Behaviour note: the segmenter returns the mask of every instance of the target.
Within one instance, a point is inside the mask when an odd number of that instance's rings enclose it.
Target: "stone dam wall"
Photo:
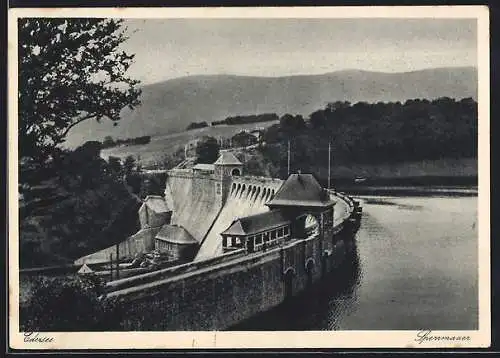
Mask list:
[[[172,209],[171,224],[184,227],[200,244],[200,248],[195,260],[203,260],[223,254],[219,233],[225,230],[236,218],[264,212],[270,210],[265,204],[279,188],[283,181],[278,179],[245,176],[229,178],[224,184],[228,189],[224,198],[217,196],[216,191],[217,185],[220,181],[209,175],[194,175],[192,170],[173,170],[168,172],[164,198],[168,207]],[[120,259],[132,259],[136,254],[154,250],[154,238],[163,224],[163,222],[156,227],[141,229],[140,231],[118,244]],[[110,253],[116,259],[116,244],[77,259],[74,263],[79,264],[109,261]]]
[[[201,242],[206,235],[213,222],[221,209],[221,203],[216,203],[216,180],[210,176],[194,176],[191,170],[179,170],[169,172],[168,177],[166,182],[165,199],[167,206],[173,210],[171,219],[171,223],[185,228],[197,241]]]
[[[236,218],[260,213],[270,210],[265,204],[271,199],[284,182],[278,179],[245,176],[218,179],[213,176],[195,174],[190,170],[175,170],[168,173],[165,192],[166,205],[172,210],[171,223],[183,227],[201,244],[195,261],[113,281],[107,282],[107,297],[123,302],[123,311],[119,318],[122,330],[224,330],[259,313],[270,309],[282,303],[289,297],[295,296],[336,268],[348,257],[361,216],[361,208],[347,196],[330,190],[330,196],[336,200],[333,226],[327,232],[321,224],[319,230],[306,239],[292,239],[279,247],[270,248],[266,251],[247,254],[244,249],[223,254],[221,234]],[[154,238],[160,227],[141,230],[118,245],[120,257],[132,257],[139,252],[150,251],[154,246]],[[78,259],[77,264],[108,261],[110,254],[116,255],[116,245]]]
[[[220,233],[227,229],[235,219],[268,211],[270,210],[265,204],[274,194],[282,184],[283,180],[258,177],[247,177],[233,178],[230,184],[228,195],[223,206],[212,225],[206,236],[201,243],[201,246],[195,260],[202,260],[222,254],[222,242]]]
[[[121,320],[123,330],[224,330],[261,312],[268,310],[282,303],[289,297],[294,296],[305,290],[308,286],[320,280],[322,276],[338,267],[347,257],[353,246],[353,241],[361,216],[360,210],[349,198],[339,196],[338,203],[343,203],[345,212],[329,232],[323,232],[303,240],[292,239],[283,246],[274,248],[267,251],[250,254],[236,252],[208,259],[195,261],[184,265],[108,283],[108,297],[117,299],[124,302],[124,310]]]

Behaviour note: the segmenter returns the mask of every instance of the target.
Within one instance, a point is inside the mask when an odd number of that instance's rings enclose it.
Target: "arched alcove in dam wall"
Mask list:
[[[245,176],[237,178],[233,177],[230,183],[227,199],[202,243],[195,260],[202,260],[222,254],[222,240],[220,233],[229,227],[233,221],[238,218],[261,213],[270,209],[265,205],[282,185],[283,181],[278,179]]]

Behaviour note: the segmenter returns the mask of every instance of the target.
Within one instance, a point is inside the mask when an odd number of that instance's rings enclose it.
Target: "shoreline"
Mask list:
[[[359,195],[363,196],[367,195],[384,196],[461,196],[478,196],[478,186],[396,186],[352,186],[350,187],[341,187],[337,188],[337,191],[345,192],[350,195]]]

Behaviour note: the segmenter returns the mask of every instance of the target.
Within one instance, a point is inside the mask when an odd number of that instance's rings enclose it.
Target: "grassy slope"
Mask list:
[[[477,158],[446,158],[435,160],[423,160],[414,162],[365,164],[351,163],[347,165],[336,165],[333,152],[331,176],[337,179],[349,179],[360,177],[388,179],[422,177],[473,177],[478,175]],[[161,161],[165,154],[173,153],[178,148],[193,139],[208,135],[216,137],[221,136],[229,137],[244,129],[254,128],[258,126],[267,127],[275,122],[267,122],[246,125],[210,127],[163,136],[153,137],[151,143],[144,145],[110,148],[102,151],[102,155],[106,160],[110,155],[124,158],[128,155],[139,157],[142,164],[146,165]],[[245,162],[253,160],[251,172],[257,170],[255,174],[272,176],[273,172],[263,158],[254,150],[245,153],[240,150],[240,154]],[[327,177],[326,162],[324,167],[317,168],[316,172],[319,177]],[[261,165],[254,163],[259,161]]]
[[[140,157],[140,161],[142,165],[147,165],[156,162],[161,162],[164,156],[175,152],[178,148],[182,147],[188,142],[192,140],[206,135],[214,137],[223,137],[228,138],[243,130],[247,130],[257,128],[265,128],[277,122],[273,121],[271,122],[264,122],[239,125],[207,127],[168,135],[152,137],[151,142],[145,145],[125,146],[106,149],[101,151],[101,155],[105,160],[110,156],[122,158],[131,155],[136,158]]]
[[[88,120],[73,128],[68,137],[68,146],[72,147],[90,139],[101,140],[107,135],[117,138],[129,138],[144,135],[168,134],[184,130],[192,122],[221,120],[228,116],[261,113],[290,113],[307,115],[330,102],[347,100],[353,102],[363,101],[373,103],[380,101],[404,101],[408,99],[421,98],[432,99],[445,96],[459,99],[467,97],[477,98],[477,71],[469,66],[462,68],[440,68],[404,73],[385,73],[351,70],[323,74],[280,77],[256,77],[224,75],[183,77],[143,87],[142,105],[132,112],[125,110],[117,127],[108,121],[97,122]]]

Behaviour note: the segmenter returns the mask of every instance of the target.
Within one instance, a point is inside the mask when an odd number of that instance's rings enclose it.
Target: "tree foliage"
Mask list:
[[[205,121],[201,121],[203,122],[193,122],[189,124],[186,128],[187,131],[195,129],[207,127],[209,126],[207,122]]]
[[[165,154],[162,159],[160,165],[161,165],[163,169],[172,169],[186,159],[184,149],[183,147],[180,147],[172,153],[170,154]]]
[[[246,115],[235,116],[233,117],[229,116],[223,120],[210,122],[212,126],[214,126],[223,124],[228,125],[234,125],[254,123],[262,122],[275,121],[279,119],[278,115],[275,113],[262,113],[264,114]]]
[[[210,164],[216,161],[219,155],[219,151],[220,147],[216,139],[210,136],[206,136],[201,139],[198,143],[196,149],[197,163],[206,163]]]
[[[27,303],[21,306],[20,315],[20,327],[22,331],[36,332],[41,331],[98,331],[119,329],[119,325],[122,314],[120,305],[115,301],[103,299],[105,286],[103,281],[98,277],[93,275],[57,278],[53,279],[43,278],[37,281],[32,289],[33,291]]]
[[[64,142],[66,136],[70,129],[83,121],[93,119],[99,121],[106,118],[116,123],[120,118],[120,111],[126,107],[133,109],[140,104],[139,98],[141,91],[137,86],[139,82],[125,76],[135,56],[120,49],[120,45],[127,40],[126,30],[123,26],[123,20],[115,19],[83,18],[64,19],[50,18],[21,18],[18,22],[19,46],[19,140],[21,157],[45,158],[49,156],[55,147]]]
[[[128,175],[132,174],[136,166],[136,162],[135,158],[131,155],[130,155],[126,157],[123,164],[123,169],[125,174]]]
[[[235,147],[244,147],[252,145],[258,143],[257,138],[253,135],[247,132],[243,131],[240,132],[231,137],[232,146]]]
[[[24,180],[20,190],[23,195],[23,202],[20,208],[20,231],[20,267],[32,267],[64,263],[112,245],[135,233],[139,229],[137,211],[140,205],[128,191],[122,180],[122,176],[119,172],[119,163],[111,157],[109,163],[100,157],[100,142],[88,142],[72,151],[68,150],[55,151],[55,158],[44,165],[45,171],[35,168],[23,174]]]
[[[291,142],[291,171],[315,172],[319,176],[325,176],[328,160],[328,143],[331,143],[332,165],[393,163],[450,158],[477,158],[477,103],[471,98],[457,100],[445,97],[430,101],[417,99],[404,102],[376,103],[359,102],[354,104],[347,102],[333,102],[314,112],[305,120],[300,116],[285,115],[280,118],[280,123],[267,128],[264,133],[265,146],[260,149],[261,153],[278,171],[279,177],[287,177],[287,142]]]
[[[108,168],[110,172],[113,176],[118,177],[122,174],[123,169],[122,164],[120,158],[112,156],[111,155],[108,159]]]

